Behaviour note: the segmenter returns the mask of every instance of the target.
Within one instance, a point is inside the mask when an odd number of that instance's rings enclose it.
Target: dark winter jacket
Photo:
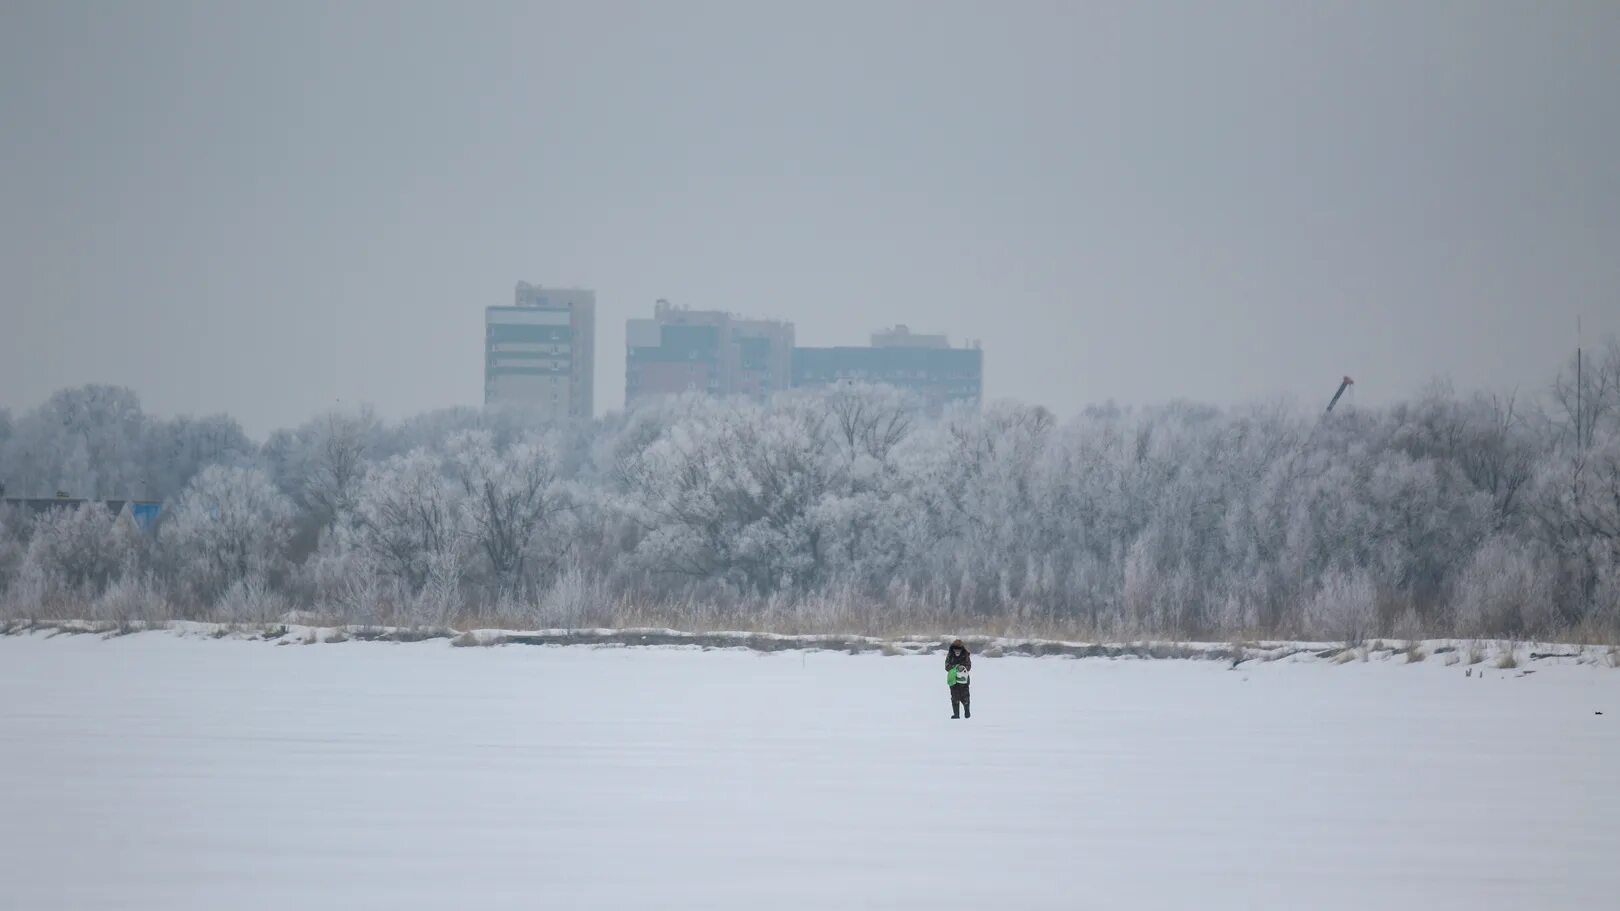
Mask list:
[[[971,671],[972,666],[971,655],[961,641],[957,639],[948,649],[945,658],[945,666],[947,670],[954,667],[961,666]]]

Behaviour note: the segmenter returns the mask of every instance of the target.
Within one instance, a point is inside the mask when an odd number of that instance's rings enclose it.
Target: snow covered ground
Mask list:
[[[116,638],[27,635],[0,640],[0,906],[8,909],[489,908],[1614,908],[1620,899],[1620,669],[1542,666],[1534,674],[1424,662],[1252,663],[1034,658],[981,659],[975,669],[975,719],[951,722],[939,659],[827,653],[547,647],[451,648],[440,642],[276,646],[148,633]]]

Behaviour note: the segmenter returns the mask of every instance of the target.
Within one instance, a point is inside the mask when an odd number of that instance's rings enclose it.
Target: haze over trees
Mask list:
[[[970,629],[1114,636],[1363,638],[1451,635],[1620,637],[1620,344],[1588,357],[1578,391],[1572,364],[1539,396],[1465,395],[1439,385],[1398,406],[1303,413],[1279,405],[1225,410],[1186,402],[1133,411],[1101,406],[1065,421],[1040,408],[1005,402],[931,418],[893,388],[853,386],[766,403],[684,397],[586,423],[542,427],[519,412],[456,409],[389,423],[366,411],[325,414],[256,443],[228,416],[162,419],[145,414],[131,390],[101,386],[62,390],[34,411],[0,414],[0,479],[9,495],[164,499],[165,515],[150,534],[96,504],[35,515],[17,507],[0,510],[0,606],[13,618],[276,620],[294,610],[329,622],[540,626],[641,623],[858,631]]]

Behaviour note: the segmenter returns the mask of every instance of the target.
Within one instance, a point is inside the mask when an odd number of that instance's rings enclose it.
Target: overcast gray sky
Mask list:
[[[1574,345],[1577,312],[1593,339],[1620,330],[1620,3],[1355,2],[1351,3],[314,3],[4,2],[0,11],[0,406],[22,411],[60,387],[95,381],[130,385],[156,413],[231,411],[256,435],[340,403],[372,402],[387,416],[481,400],[482,307],[509,302],[517,280],[598,290],[598,413],[623,404],[623,320],[649,313],[655,298],[795,321],[801,344],[863,343],[871,329],[895,322],[984,342],[987,395],[1047,404],[1066,416],[1090,402],[1194,398],[1224,404],[1286,396],[1317,406],[1349,372],[1365,405],[1413,394],[1436,375],[1465,388],[1542,387]]]

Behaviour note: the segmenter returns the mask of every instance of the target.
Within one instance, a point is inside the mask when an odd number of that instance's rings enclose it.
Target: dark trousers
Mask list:
[[[949,687],[952,706],[953,716],[959,715],[959,709],[971,717],[969,684],[954,684]]]

